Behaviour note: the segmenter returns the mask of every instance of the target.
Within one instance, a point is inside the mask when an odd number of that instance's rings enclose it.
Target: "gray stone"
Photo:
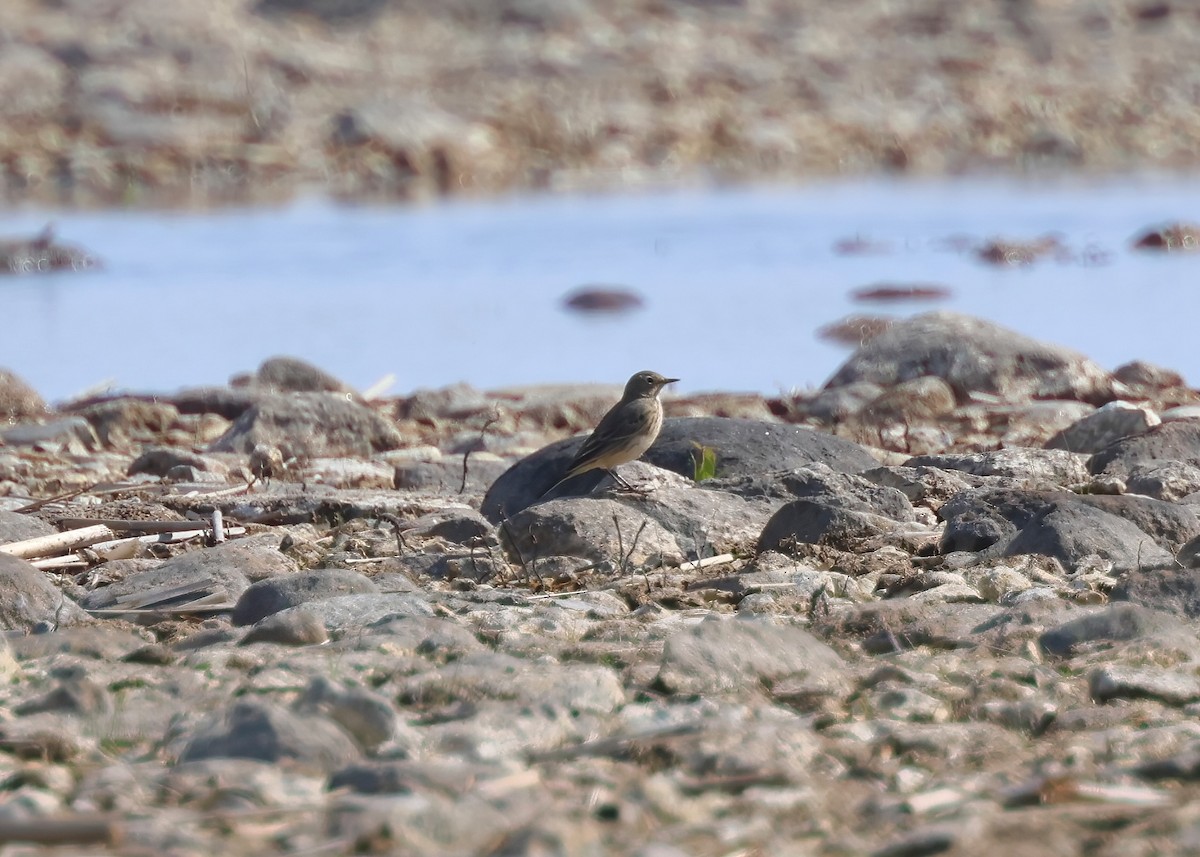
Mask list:
[[[91,619],[79,606],[51,583],[46,574],[27,562],[7,554],[0,553],[0,626],[3,630],[31,632],[39,623],[46,622],[56,627],[90,623]]]
[[[304,767],[325,771],[331,771],[357,760],[360,754],[352,739],[337,726],[322,717],[299,715],[271,703],[246,698],[236,702],[207,719],[197,728],[179,756],[180,763],[215,758],[242,758],[274,763],[289,761]]]
[[[193,550],[168,560],[156,569],[133,574],[106,587],[89,592],[82,604],[88,609],[99,609],[114,606],[118,598],[155,589],[209,581],[213,590],[220,587],[232,601],[239,598],[252,581],[295,571],[295,563],[275,548],[279,537],[269,533],[264,537],[253,537],[231,541],[208,548]],[[189,600],[198,596],[198,592],[186,596]]]
[[[1117,477],[1127,481],[1135,469],[1140,466],[1145,467],[1153,462],[1177,461],[1195,467],[1200,467],[1200,418],[1165,422],[1139,435],[1123,439],[1094,454],[1089,461],[1088,468],[1091,473]]]
[[[1061,449],[1073,452],[1092,454],[1123,438],[1141,434],[1162,422],[1153,410],[1117,400],[1107,404],[1054,435],[1044,446],[1049,449]]]
[[[82,666],[73,666],[56,672],[59,683],[45,694],[26,700],[14,708],[16,714],[24,715],[53,711],[79,715],[97,716],[109,713],[113,707],[112,697],[107,688],[90,677],[87,669]]]
[[[823,463],[840,472],[860,472],[878,464],[863,448],[851,442],[798,426],[752,420],[709,417],[667,418],[657,441],[643,458],[646,462],[689,478],[694,476],[697,445],[716,451],[716,474],[718,479],[757,476],[783,470],[791,470],[816,462]],[[491,485],[480,511],[494,524],[538,501],[560,480],[585,437],[574,437],[546,447],[515,464]],[[600,470],[580,475],[559,487],[551,496],[588,494],[606,475]]]
[[[1200,573],[1195,569],[1200,569],[1200,537],[1184,548],[1178,558],[1183,568],[1169,566],[1160,568],[1146,569],[1124,575],[1111,593],[1112,601],[1127,601],[1152,609],[1166,612],[1192,619],[1200,618]]]
[[[373,593],[379,592],[378,587],[366,576],[347,569],[319,569],[274,576],[254,583],[241,594],[233,610],[232,618],[235,625],[250,625],[281,610],[338,595]]]
[[[810,633],[796,626],[772,624],[767,620],[720,618],[714,616],[689,628],[672,633],[666,640],[659,669],[653,684],[664,692],[679,695],[729,692],[785,680],[801,680],[827,690],[841,688],[846,680],[844,662],[834,651]]]
[[[57,533],[58,530],[39,518],[30,515],[8,511],[0,510],[0,544],[5,544]]]
[[[79,454],[100,448],[100,442],[88,421],[82,417],[68,416],[44,423],[24,423],[0,430],[0,439],[5,445],[15,447],[29,447],[49,451],[64,451],[75,454]]]
[[[950,453],[914,456],[904,464],[911,467],[928,466],[945,470],[966,472],[973,475],[986,477],[997,476],[1017,478],[1030,483],[1041,481],[1056,486],[1068,486],[1088,481],[1087,456],[1059,449],[1010,448],[979,453]]]
[[[855,551],[861,543],[898,530],[896,522],[883,516],[852,510],[818,501],[803,499],[786,504],[775,513],[764,527],[757,543],[757,551],[776,551],[787,553],[789,546],[802,543],[829,545],[842,550]]]
[[[493,532],[493,525],[479,513],[469,507],[444,509],[430,513],[408,523],[404,531],[406,536],[410,534],[441,538],[457,544],[465,544],[474,539],[486,536]]]
[[[610,561],[619,569],[634,569],[682,560],[685,555],[677,540],[633,501],[585,498],[554,500],[527,508],[512,517],[499,528],[502,543],[513,560],[527,566],[545,556],[574,556],[593,561]]]
[[[354,594],[334,596],[317,601],[311,601],[301,606],[289,608],[274,615],[280,617],[280,621],[292,621],[287,615],[292,611],[304,611],[319,618],[331,634],[343,634],[350,631],[357,631],[393,617],[428,617],[434,615],[434,608],[424,596],[408,594],[381,593],[377,594]]]
[[[1065,501],[1051,503],[1044,512],[1034,517],[1000,547],[1002,555],[1037,554],[1056,558],[1070,569],[1094,554],[1112,563],[1115,569],[1124,571],[1172,563],[1174,556],[1157,544],[1152,537],[1124,519],[1082,503]]]
[[[1098,702],[1106,702],[1115,698],[1138,699],[1146,698],[1158,700],[1172,706],[1181,706],[1200,699],[1200,678],[1188,673],[1145,667],[1131,667],[1114,665],[1102,667],[1092,671],[1088,676],[1090,696]]]
[[[1113,398],[1114,383],[1110,375],[1086,357],[1068,349],[1040,342],[980,319],[945,311],[923,314],[896,323],[863,344],[825,385],[832,388],[866,380],[888,388],[909,380],[932,374],[948,382],[960,402],[969,399],[972,393],[981,392],[1010,401],[1057,398],[1102,403]]]
[[[193,453],[181,450],[160,447],[149,449],[140,454],[129,466],[126,472],[129,476],[144,473],[159,477],[164,477],[173,469],[180,466],[188,466],[201,470],[207,470],[207,463],[199,456]]]
[[[1133,466],[1126,479],[1128,491],[1171,502],[1177,502],[1190,497],[1200,491],[1200,467],[1180,461],[1166,461]]]
[[[327,642],[329,637],[324,621],[310,611],[302,609],[296,609],[270,615],[258,621],[241,640],[242,645],[264,642],[292,646],[318,645]]]
[[[226,433],[211,445],[210,451],[249,453],[260,443],[285,449],[290,456],[319,457],[367,457],[376,452],[397,448],[403,445],[403,438],[392,422],[364,405],[343,395],[328,393],[296,393],[288,395],[268,395],[259,397],[253,406],[240,415]]]
[[[1112,643],[1151,638],[1181,638],[1194,637],[1179,620],[1169,615],[1131,604],[1115,604],[1071,620],[1048,629],[1040,635],[1039,642],[1043,649],[1052,655],[1067,656],[1074,654],[1082,648],[1099,643]]]
[[[28,420],[43,418],[51,414],[51,409],[37,392],[17,375],[5,369],[0,369],[0,420],[10,425]]]

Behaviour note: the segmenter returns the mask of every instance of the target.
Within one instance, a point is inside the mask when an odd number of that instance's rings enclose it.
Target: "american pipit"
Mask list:
[[[607,412],[581,447],[570,464],[566,474],[551,490],[572,477],[594,469],[605,469],[614,480],[627,489],[631,487],[612,470],[617,466],[640,458],[656,439],[662,426],[663,410],[658,394],[665,385],[680,380],[675,378],[667,378],[653,371],[639,371],[627,381],[622,399]]]

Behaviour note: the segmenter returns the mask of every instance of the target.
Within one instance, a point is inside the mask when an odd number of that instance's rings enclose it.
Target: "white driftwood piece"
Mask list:
[[[115,535],[112,529],[104,525],[98,525],[1,545],[0,552],[25,559],[58,555],[77,548],[112,539]]]

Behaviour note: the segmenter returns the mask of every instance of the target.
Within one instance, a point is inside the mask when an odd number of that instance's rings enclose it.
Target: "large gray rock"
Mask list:
[[[92,621],[79,606],[51,583],[46,574],[24,560],[0,552],[0,629],[29,632],[42,622],[55,627],[86,623]]]
[[[329,633],[345,633],[351,631],[360,631],[369,626],[397,617],[429,617],[434,615],[434,608],[428,600],[421,595],[390,593],[366,593],[337,595],[283,610],[273,615],[281,622],[290,621],[292,611],[302,611],[322,621]]]
[[[766,621],[714,616],[689,628],[675,632],[666,640],[655,685],[663,691],[674,694],[706,694],[730,692],[785,680],[809,683],[815,688],[839,688],[847,681],[845,663],[831,648],[804,629],[790,625],[775,625]]]
[[[279,538],[271,533],[263,537],[251,537],[185,553],[166,561],[158,568],[133,574],[106,587],[90,592],[82,602],[87,609],[112,608],[122,596],[143,593],[163,587],[172,587],[209,582],[212,589],[221,588],[232,601],[238,599],[251,582],[296,571],[295,562],[274,547]],[[185,597],[196,598],[199,593]]]
[[[1123,438],[1141,434],[1161,423],[1161,419],[1151,409],[1135,406],[1123,401],[1112,401],[1057,433],[1046,442],[1045,448],[1067,450],[1072,452],[1092,454]]]
[[[540,558],[554,556],[580,557],[595,562],[610,561],[619,569],[626,565],[632,569],[680,561],[686,556],[676,537],[638,506],[636,500],[618,500],[603,498],[556,499],[530,507],[513,516],[499,527],[501,541],[513,561],[532,568]]]
[[[1115,604],[1073,619],[1046,630],[1040,636],[1039,641],[1043,649],[1052,655],[1067,656],[1079,653],[1082,649],[1100,644],[1111,644],[1139,640],[1158,640],[1193,649],[1196,643],[1195,634],[1178,619],[1170,615],[1131,604]]]
[[[340,728],[323,717],[299,715],[276,705],[263,701],[248,699],[238,701],[204,721],[187,743],[179,757],[180,763],[217,758],[245,758],[274,763],[289,762],[324,771],[331,771],[357,760],[360,754],[355,742]]]
[[[1189,419],[1166,422],[1141,434],[1120,440],[1093,455],[1088,464],[1089,471],[1094,474],[1102,474],[1126,480],[1140,466],[1146,466],[1153,462],[1176,461],[1193,466],[1200,466],[1200,420]]]
[[[290,455],[309,457],[367,457],[376,452],[399,448],[404,440],[392,422],[364,405],[339,394],[318,392],[263,396],[237,418],[226,434],[212,444],[211,451],[249,453],[260,443],[286,449]]]
[[[258,581],[245,590],[239,598],[233,611],[232,618],[235,625],[249,625],[287,608],[335,596],[349,594],[377,593],[379,589],[370,579],[363,575],[347,569],[321,569],[276,576]]]
[[[1036,554],[1054,557],[1071,569],[1087,556],[1096,555],[1112,563],[1115,570],[1123,571],[1168,564],[1174,560],[1172,554],[1160,547],[1151,536],[1126,520],[1081,503],[1057,502],[1050,505],[1043,514],[1037,515],[1003,546],[1001,553],[1006,556]]]
[[[0,510],[0,544],[10,543],[52,534],[58,532],[54,527],[39,518],[24,514],[8,511]]]
[[[784,505],[770,519],[763,528],[756,546],[757,552],[778,551],[786,554],[793,544],[821,544],[852,551],[863,541],[881,536],[897,529],[896,521],[884,516],[856,510],[817,500],[801,499]]]
[[[1084,455],[1058,449],[1011,448],[984,452],[966,453],[947,453],[915,456],[904,463],[909,467],[928,466],[946,470],[959,471],[982,477],[1010,477],[1029,482],[1044,482],[1063,487],[1088,481],[1087,459]]]
[[[1127,601],[1155,610],[1166,612],[1192,619],[1200,618],[1200,570],[1193,566],[1183,568],[1167,567],[1147,569],[1125,575],[1111,593],[1112,601]]]
[[[753,420],[710,417],[667,418],[658,439],[644,457],[644,461],[693,479],[698,446],[711,448],[715,453],[717,481],[796,469],[815,462],[826,464],[835,471],[855,473],[878,465],[863,448],[851,442],[799,426]],[[493,523],[512,516],[543,497],[560,480],[585,437],[580,436],[553,443],[515,464],[490,487],[480,510]],[[600,470],[578,475],[546,497],[587,494],[607,476]]]
[[[1114,384],[1110,374],[1085,356],[1064,347],[1043,343],[987,321],[942,310],[893,323],[888,329],[867,341],[826,383],[827,389],[865,381],[889,387],[930,374],[945,379],[961,402],[976,392],[1002,397],[1006,402],[1033,399],[1072,399],[1101,404],[1114,398]]]

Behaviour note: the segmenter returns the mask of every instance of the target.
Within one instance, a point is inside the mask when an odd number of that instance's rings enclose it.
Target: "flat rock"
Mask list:
[[[292,762],[311,769],[331,771],[357,760],[360,754],[354,742],[342,729],[323,717],[303,716],[268,702],[247,699],[235,702],[199,725],[179,756],[179,763],[218,758],[244,758],[273,763]]]
[[[275,576],[254,583],[241,594],[233,611],[232,618],[235,625],[251,625],[270,615],[291,607],[339,595],[371,593],[379,593],[378,587],[366,576],[347,569],[319,569]]]
[[[990,322],[944,310],[920,315],[893,324],[861,346],[824,386],[829,389],[866,380],[888,388],[929,374],[946,380],[960,401],[966,401],[974,393],[983,393],[1011,401],[1034,399],[1071,399],[1101,404],[1113,398],[1113,378],[1093,361],[1069,349],[1037,341]]]
[[[72,600],[51,583],[46,574],[26,561],[0,552],[0,627],[4,630],[30,632],[42,622],[55,627],[91,623],[90,617]]]
[[[281,617],[280,622],[292,611],[303,611],[319,618],[331,634],[359,631],[368,626],[396,617],[431,617],[434,613],[434,608],[425,596],[391,593],[338,595],[306,603],[300,606],[288,608],[273,615]]]
[[[290,455],[310,457],[369,457],[372,453],[398,448],[403,444],[403,438],[392,422],[364,405],[343,395],[328,393],[296,393],[288,395],[269,395],[259,397],[254,404],[240,415],[226,433],[211,445],[210,451],[249,454],[259,443],[286,449]]]
[[[1111,600],[1131,602],[1153,610],[1162,611],[1191,619],[1200,618],[1200,575],[1196,570],[1200,563],[1184,563],[1184,568],[1170,566],[1143,570],[1123,576],[1111,594]]]
[[[252,582],[296,571],[296,563],[277,549],[278,537],[272,533],[264,536],[235,540],[211,547],[189,551],[165,561],[158,568],[133,574],[113,584],[90,592],[82,602],[87,609],[100,609],[114,606],[119,598],[160,588],[210,581],[213,586],[223,589],[230,599],[236,601]]]
[[[1086,558],[1094,555],[1111,562],[1115,570],[1126,571],[1148,566],[1167,565],[1174,560],[1173,554],[1159,546],[1152,537],[1127,520],[1083,503],[1057,500],[1029,521],[1000,547],[1000,553],[1006,556],[1037,554],[1056,558],[1068,568],[1073,568]]]
[[[996,476],[1016,478],[1031,483],[1041,482],[1064,487],[1088,481],[1087,456],[1061,449],[1042,449],[1019,447],[976,453],[951,453],[915,456],[904,463],[911,467],[928,466],[950,471],[960,471],[978,476],[989,477]]]
[[[8,511],[0,510],[0,544],[5,544],[57,533],[57,529],[39,518],[30,515]]]
[[[839,472],[860,472],[878,464],[863,448],[851,442],[799,426],[755,420],[708,417],[667,418],[659,437],[644,457],[645,462],[693,479],[698,446],[711,448],[716,454],[716,478],[721,479],[760,475],[820,462]],[[515,464],[490,486],[480,511],[494,524],[540,500],[562,477],[585,436],[578,436],[551,444]],[[595,471],[579,475],[558,488],[553,496],[587,494],[606,476],[603,472]]]
[[[1195,645],[1195,635],[1176,617],[1132,604],[1113,604],[1049,628],[1040,635],[1039,641],[1043,649],[1052,655],[1067,656],[1077,653],[1080,649],[1099,643],[1115,643],[1146,639],[1181,639]]]
[[[1046,442],[1045,447],[1049,449],[1060,449],[1078,453],[1095,453],[1124,438],[1141,434],[1162,422],[1158,415],[1148,408],[1135,406],[1127,402],[1118,400],[1107,404],[1060,431]]]
[[[843,550],[854,551],[864,543],[899,529],[896,522],[881,515],[857,511],[815,500],[803,499],[787,503],[776,512],[764,526],[756,546],[757,552],[770,551],[789,552],[789,546],[797,544],[813,544],[828,545]]]
[[[555,500],[531,506],[513,516],[499,528],[500,539],[513,560],[528,565],[546,556],[574,556],[597,562],[605,560],[635,568],[682,560],[685,555],[675,537],[638,505],[636,500],[627,501],[603,498],[571,498]]]
[[[1092,671],[1088,678],[1090,696],[1098,702],[1106,702],[1112,699],[1153,699],[1175,706],[1182,706],[1200,699],[1200,678],[1191,673],[1147,667],[1105,666]]]
[[[1088,468],[1091,473],[1127,479],[1136,468],[1155,462],[1176,461],[1200,468],[1200,419],[1182,419],[1165,422],[1141,434],[1120,440],[1093,455],[1088,462]]]
[[[678,695],[721,693],[787,680],[801,680],[829,690],[840,687],[845,681],[845,664],[834,651],[806,630],[792,625],[776,625],[764,620],[752,620],[714,616],[691,627],[674,632],[666,639],[655,686],[665,692]]]

